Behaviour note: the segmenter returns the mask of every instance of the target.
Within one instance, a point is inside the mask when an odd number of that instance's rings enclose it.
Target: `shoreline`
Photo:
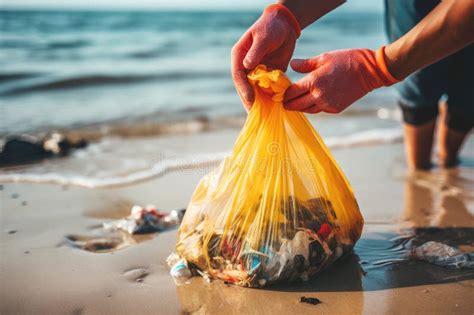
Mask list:
[[[85,148],[76,150],[66,157],[42,160],[36,163],[0,168],[0,181],[9,182],[55,183],[65,185],[75,185],[93,188],[97,187],[118,186],[139,182],[159,177],[176,170],[200,167],[204,165],[209,170],[229,154],[244,122],[244,116],[206,122],[188,122],[176,125],[170,123],[171,129],[159,135],[145,134],[140,135],[141,131],[146,131],[148,127],[144,125],[140,132],[130,129],[128,136],[109,135],[101,136]],[[380,119],[365,115],[351,114],[341,116],[321,115],[310,120],[318,131],[328,147],[332,150],[398,143],[402,141],[403,136],[400,124],[394,120]],[[71,141],[77,141],[82,135],[78,130],[64,135]],[[337,122],[339,128],[333,128]],[[91,135],[97,131],[89,131]],[[126,126],[121,126],[126,130]]]
[[[204,113],[193,112],[191,108],[191,115],[187,117],[180,117],[177,112],[175,118],[172,113],[168,113],[166,122],[158,118],[162,114],[159,112],[142,117],[126,118],[80,125],[66,128],[59,126],[44,126],[39,129],[26,129],[21,132],[17,132],[13,133],[5,132],[0,133],[0,144],[9,134],[27,134],[38,137],[42,137],[51,132],[58,132],[73,140],[83,139],[92,142],[96,142],[105,137],[115,136],[125,138],[166,136],[171,135],[196,134],[196,133],[226,129],[240,129],[245,122],[247,115],[244,111],[227,114],[223,113],[216,115],[210,116]],[[389,120],[398,121],[400,117],[399,109],[391,106],[376,108],[366,108],[350,109],[338,115],[338,120],[352,119],[360,117],[370,117],[377,118],[381,120]],[[312,123],[321,121],[334,120],[335,116],[330,114],[322,113],[316,116],[310,115],[307,116]],[[242,106],[236,103],[235,107]]]

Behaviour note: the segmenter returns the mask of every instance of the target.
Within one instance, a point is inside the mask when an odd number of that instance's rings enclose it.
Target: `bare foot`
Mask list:
[[[431,158],[431,153],[433,141],[433,136],[435,127],[436,119],[435,119],[422,125],[416,126],[408,124],[404,124],[404,137],[407,165],[410,170],[421,169],[429,169],[432,167]]]

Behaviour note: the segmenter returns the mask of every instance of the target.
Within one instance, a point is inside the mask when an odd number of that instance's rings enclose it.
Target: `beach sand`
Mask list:
[[[474,270],[456,271],[419,262],[395,262],[401,251],[397,242],[399,233],[425,233],[423,237],[444,239],[472,250],[474,221],[473,216],[474,194],[474,143],[471,139],[466,145],[463,155],[465,166],[449,171],[437,170],[408,175],[404,165],[402,143],[333,150],[334,155],[352,184],[366,222],[364,233],[355,250],[360,259],[353,255],[336,264],[309,282],[275,286],[264,289],[252,289],[229,286],[220,281],[207,283],[197,276],[188,284],[177,287],[169,275],[165,259],[174,250],[176,229],[146,237],[108,239],[102,252],[93,252],[80,249],[84,242],[101,234],[100,223],[127,215],[131,205],[152,203],[165,211],[185,208],[199,179],[207,172],[208,168],[182,169],[151,180],[122,187],[94,189],[45,184],[3,183],[1,187],[0,288],[0,314],[7,314],[131,314],[316,314],[472,314],[474,309]],[[300,296],[315,297],[323,302],[318,305],[299,303]],[[229,136],[225,149],[229,149],[234,140]],[[433,227],[453,227],[457,229],[438,230]]]

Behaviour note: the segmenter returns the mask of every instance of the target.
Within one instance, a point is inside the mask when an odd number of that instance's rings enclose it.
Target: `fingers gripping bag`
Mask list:
[[[255,100],[245,124],[236,141],[231,156],[225,159],[219,167],[202,178],[197,187],[188,206],[178,233],[177,253],[201,273],[211,278],[221,279],[241,286],[258,287],[284,280],[306,279],[322,270],[344,254],[351,251],[362,231],[363,220],[351,187],[323,141],[303,113],[285,110],[282,103],[285,90],[292,84],[281,70],[267,71],[266,66],[260,65],[248,74],[248,78],[255,91]]]

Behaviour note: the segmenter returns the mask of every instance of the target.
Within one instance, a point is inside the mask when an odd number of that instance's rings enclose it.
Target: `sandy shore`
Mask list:
[[[404,165],[402,145],[396,144],[334,150],[334,154],[354,187],[366,224],[363,236],[356,249],[359,259],[354,256],[337,264],[310,282],[273,287],[263,290],[240,288],[217,281],[207,284],[200,278],[193,278],[192,284],[176,287],[168,272],[165,259],[174,249],[176,229],[147,238],[119,240],[112,244],[115,249],[100,253],[86,251],[74,246],[100,234],[100,223],[128,214],[131,205],[152,203],[166,211],[185,207],[198,180],[207,170],[198,168],[172,172],[163,177],[129,186],[104,189],[90,189],[49,185],[4,183],[1,187],[0,290],[0,314],[36,313],[61,314],[67,313],[82,314],[276,314],[455,314],[473,314],[474,271],[454,271],[422,263],[384,264],[385,253],[391,259],[400,253],[391,245],[402,228],[433,227],[455,227],[456,237],[452,238],[442,230],[422,229],[430,237],[436,236],[457,242],[469,251],[474,241],[472,236],[474,201],[474,141],[470,140],[464,151],[465,166],[451,171],[435,170],[431,172],[407,175]],[[315,306],[298,302],[301,296],[316,297],[324,303]]]

